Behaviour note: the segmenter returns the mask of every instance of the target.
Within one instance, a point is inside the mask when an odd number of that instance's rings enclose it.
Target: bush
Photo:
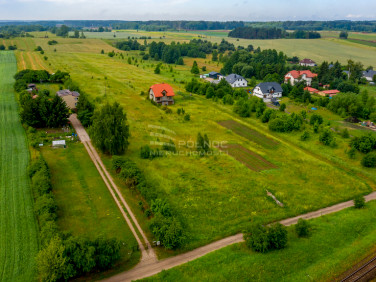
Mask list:
[[[307,220],[300,218],[302,219],[299,219],[297,224],[295,226],[295,230],[299,238],[300,237],[308,237],[310,233],[310,228],[309,224]]]
[[[362,160],[362,164],[364,167],[368,167],[371,168],[376,167],[376,152],[371,152],[364,156],[364,158]]]
[[[286,104],[284,103],[282,103],[279,108],[280,111],[283,112],[284,112],[286,108]]]
[[[186,121],[190,121],[190,114],[185,114],[184,117],[185,122]]]
[[[310,137],[310,133],[308,131],[304,131],[300,138],[301,141],[305,141],[309,139]]]
[[[278,223],[275,224],[270,226],[268,230],[268,235],[269,245],[271,249],[280,249],[284,248],[287,244],[288,239],[287,237],[287,233],[288,235],[286,228],[282,224]]]
[[[184,231],[180,223],[176,218],[170,217],[164,217],[158,213],[153,219],[150,225],[151,230],[156,239],[156,240],[160,241],[163,246],[167,249],[175,249],[180,246],[182,246],[186,238]]]
[[[331,129],[327,128],[325,128],[322,132],[319,137],[319,141],[325,145],[334,147],[336,145],[335,140],[334,134],[333,133]]]
[[[355,197],[354,202],[354,207],[358,209],[365,207],[365,198],[361,195],[359,195]]]
[[[155,200],[152,200],[151,203],[151,211],[155,214],[159,213],[165,217],[171,217],[172,215],[171,209],[169,204],[166,201],[159,198]]]
[[[282,224],[278,223],[267,227],[260,225],[252,227],[249,232],[245,234],[244,238],[247,246],[255,251],[264,253],[270,250],[275,249],[280,249],[284,248],[287,244],[288,239],[287,235],[288,235],[286,228]]]
[[[322,116],[321,116],[318,114],[314,114],[316,113],[312,114],[311,118],[310,119],[310,124],[313,125],[317,122],[319,125],[323,123],[323,119]]]

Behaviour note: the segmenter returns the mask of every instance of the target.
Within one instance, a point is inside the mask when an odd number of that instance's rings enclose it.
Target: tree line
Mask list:
[[[277,39],[282,38],[305,39],[310,39],[321,38],[321,36],[318,32],[310,31],[298,30],[290,33],[280,28],[272,27],[257,27],[247,26],[245,27],[238,27],[231,31],[228,35],[229,37],[249,39]]]

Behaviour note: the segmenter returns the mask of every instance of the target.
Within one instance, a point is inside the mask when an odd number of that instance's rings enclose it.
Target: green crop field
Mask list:
[[[35,257],[38,250],[38,234],[36,221],[33,210],[33,200],[29,180],[27,174],[27,168],[29,160],[29,154],[24,130],[20,122],[18,114],[18,105],[15,99],[13,88],[14,81],[13,76],[17,70],[16,59],[14,53],[2,51],[0,55],[0,174],[0,281],[32,281],[36,279]]]
[[[229,120],[227,121],[220,121],[219,124],[233,131],[237,134],[246,138],[249,140],[254,142],[260,145],[268,148],[272,148],[278,146],[278,142],[270,138],[269,138],[263,134],[244,125],[240,123],[233,120]]]
[[[137,250],[137,243],[107,188],[91,160],[83,144],[79,143],[68,143],[67,149],[56,149],[46,146],[42,149],[42,155],[47,162],[51,173],[53,189],[58,210],[58,224],[63,231],[71,232],[74,235],[82,235],[87,237],[93,239],[100,235],[110,238],[116,238],[127,244]],[[137,251],[129,255],[123,253],[121,261],[116,268],[128,268],[137,263],[141,254]]]
[[[170,270],[164,271],[157,275],[141,281],[268,281],[333,281],[341,273],[348,270],[362,258],[372,254],[376,251],[375,245],[376,235],[376,201],[367,204],[367,208],[358,210],[350,208],[340,212],[311,220],[312,232],[311,238],[298,238],[294,231],[294,226],[288,228],[289,243],[285,249],[264,254],[256,253],[248,249],[243,243],[230,246],[183,265]]]
[[[252,170],[257,171],[267,170],[270,169],[277,168],[277,167],[263,158],[257,154],[247,149],[240,145],[236,144],[229,144],[224,147],[219,147],[219,149],[233,157],[237,160],[245,165]]]

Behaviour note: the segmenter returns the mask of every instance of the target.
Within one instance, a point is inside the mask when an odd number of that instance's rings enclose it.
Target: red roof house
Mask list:
[[[341,92],[338,90],[324,90],[326,91],[322,91],[318,93],[319,95],[324,96],[328,96],[332,97],[338,94],[339,93]]]
[[[317,77],[317,74],[313,73],[309,70],[301,70],[303,71],[292,70],[285,75],[285,83],[289,83],[287,82],[290,81],[291,85],[295,85],[294,84],[304,80],[305,81],[307,86],[311,86],[313,78]]]
[[[149,90],[149,98],[155,102],[159,104],[166,105],[173,105],[174,103],[173,96],[175,96],[175,94],[172,88],[169,84],[161,83],[163,84],[156,84],[151,86]]]
[[[311,87],[305,87],[304,90],[310,92],[312,94],[317,93],[320,91],[316,89]]]

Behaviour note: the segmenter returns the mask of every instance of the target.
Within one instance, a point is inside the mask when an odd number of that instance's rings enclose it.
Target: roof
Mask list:
[[[213,71],[208,74],[210,75],[220,75],[220,73]]]
[[[372,70],[367,70],[369,71],[363,71],[363,76],[365,77],[369,77],[373,79],[374,75],[376,75],[376,71]]]
[[[56,92],[56,96],[57,95],[61,97],[65,96],[69,96],[70,95],[75,97],[79,97],[81,95],[76,91],[71,91],[68,89],[63,89],[65,90],[60,90]]]
[[[315,64],[315,62],[313,60],[309,59],[307,59],[307,58],[302,60],[298,63],[309,64]]]
[[[328,95],[332,94],[336,94],[340,92],[339,90],[326,90],[324,91],[320,91],[325,94],[330,94]]]
[[[291,74],[292,77],[293,75],[293,78],[297,79],[304,74],[309,78],[312,78],[317,77],[317,74],[313,73],[309,70],[303,70],[301,71],[293,70],[291,71],[286,75]]]
[[[259,87],[263,93],[270,93],[270,90],[273,89],[274,89],[274,92],[283,92],[283,90],[280,84],[276,82],[264,82],[259,84],[255,87]]]
[[[243,79],[245,78],[240,75],[236,74],[231,74],[227,76],[225,77],[227,78],[225,78],[227,82],[231,84],[238,80],[239,79]]]
[[[310,92],[311,93],[316,93],[320,91],[316,89],[311,87],[305,87],[304,90],[306,90]]]
[[[152,89],[155,97],[161,97],[166,96],[170,97],[175,96],[174,92],[172,88],[169,84],[163,83],[161,84],[156,84],[151,86],[150,89]],[[163,92],[165,92],[165,96],[164,94]]]
[[[61,145],[66,145],[66,144],[65,140],[55,140],[57,141],[52,141],[52,146]]]

